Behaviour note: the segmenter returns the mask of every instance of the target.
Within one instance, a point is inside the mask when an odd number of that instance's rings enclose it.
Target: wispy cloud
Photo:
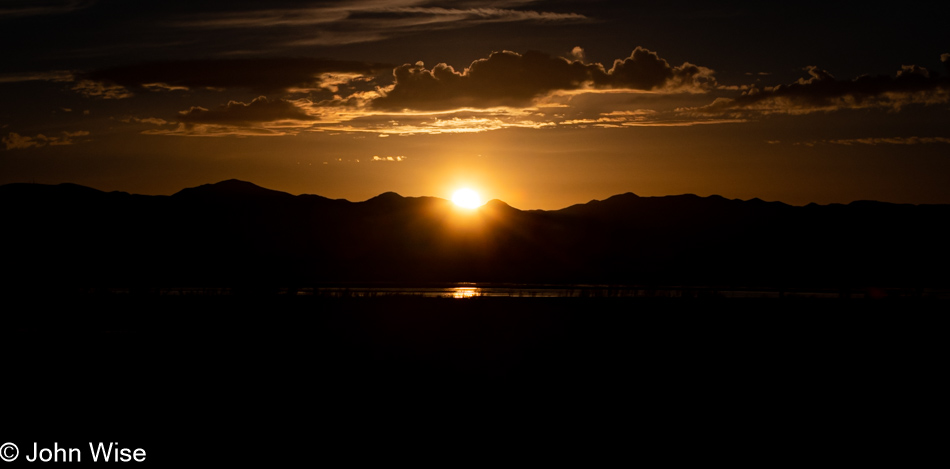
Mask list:
[[[306,32],[300,37],[286,40],[285,45],[297,46],[310,45],[335,45],[377,41],[412,32],[464,27],[487,23],[514,22],[550,22],[583,21],[589,19],[582,14],[539,11],[518,8],[529,2],[515,1],[489,2],[457,2],[444,6],[440,2],[409,0],[362,0],[347,2],[334,2],[306,8],[272,8],[250,11],[213,14],[180,19],[171,24],[178,27],[196,29],[231,29],[296,28]]]
[[[97,3],[92,0],[14,0],[12,1],[6,1],[0,4],[0,20],[8,18],[15,18],[33,16],[66,14],[75,11],[87,8]]]
[[[950,138],[944,137],[922,137],[913,136],[909,137],[890,137],[882,138],[878,137],[872,138],[842,139],[827,140],[827,143],[843,145],[906,145],[929,144],[937,143],[950,144]]]
[[[870,146],[893,145],[907,146],[914,145],[943,144],[950,144],[950,137],[941,137],[937,136],[929,137],[921,137],[915,136],[899,137],[873,137],[811,140],[803,141],[784,142],[776,140],[769,140],[765,142],[772,145],[784,144],[782,143],[798,146],[814,147],[828,145],[835,145],[852,146],[861,145]]]
[[[173,128],[150,129],[141,133],[157,135],[202,136],[274,136],[295,134],[312,126],[315,119],[302,108],[290,101],[279,99],[270,99],[262,96],[247,102],[231,101],[226,104],[211,110],[198,106],[179,112],[177,122],[169,122],[162,119],[136,119],[129,122],[148,123],[162,126],[175,125]]]
[[[376,162],[400,162],[404,161],[408,158],[402,155],[392,156],[387,156],[381,157],[375,154],[369,161]]]
[[[269,122],[277,122],[287,120],[310,120],[309,116],[291,102],[284,100],[268,100],[264,95],[247,103],[235,101],[231,101],[217,109],[211,110],[200,107],[193,107],[188,110],[180,112],[180,120],[187,123],[209,123],[242,125]]]
[[[120,99],[129,98],[133,96],[131,92],[122,86],[99,81],[87,80],[81,80],[74,85],[71,89],[84,96],[103,99]]]
[[[47,136],[43,134],[38,134],[33,136],[21,135],[17,133],[10,132],[7,136],[0,139],[5,146],[7,150],[35,148],[50,146],[54,146],[71,145],[76,143],[76,138],[88,136],[91,133],[87,131],[64,131],[59,135]]]
[[[461,2],[454,2],[455,7],[435,6],[438,2],[414,0],[361,0],[346,2],[337,2],[315,7],[299,8],[274,8],[241,12],[221,13],[179,20],[173,24],[180,27],[201,28],[268,28],[286,26],[318,26],[336,23],[350,23],[354,26],[369,27],[397,31],[399,27],[456,23],[587,20],[586,16],[576,13],[563,13],[513,9],[528,2],[507,1],[483,2],[467,2],[466,8],[459,8]]]
[[[660,127],[685,127],[698,125],[736,123],[746,122],[746,119],[728,118],[686,118],[674,112],[668,111],[660,111],[649,109],[638,109],[629,111],[615,111],[600,113],[598,117],[594,118],[566,119],[557,121],[558,126],[573,126],[583,128],[593,127],[598,128]]]
[[[120,121],[125,123],[142,124],[146,124],[162,126],[165,125],[172,124],[175,122],[170,122],[164,119],[152,117],[141,118],[135,117],[128,117],[126,118],[119,119]]]
[[[0,84],[5,83],[14,83],[34,81],[67,82],[72,82],[75,78],[73,72],[61,70],[59,71],[35,72],[20,73],[4,74],[0,74]]]
[[[219,59],[195,61],[175,61],[149,62],[92,71],[80,74],[83,80],[92,83],[100,83],[104,86],[119,86],[130,89],[169,90],[199,88],[214,88],[218,89],[239,88],[265,94],[292,89],[309,89],[336,86],[353,81],[365,75],[373,75],[384,70],[391,70],[391,65],[352,61],[302,58],[271,58],[267,59]],[[346,77],[345,81],[338,77]]]

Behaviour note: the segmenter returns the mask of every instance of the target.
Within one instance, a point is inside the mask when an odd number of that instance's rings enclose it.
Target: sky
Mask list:
[[[555,209],[627,192],[645,196],[691,194],[777,201],[797,205],[876,200],[899,203],[950,203],[950,38],[946,27],[950,6],[941,2],[680,2],[481,0],[230,1],[0,0],[0,36],[5,46],[0,68],[0,182],[76,183],[104,190],[158,195],[233,178],[280,191],[362,201],[384,192],[448,198],[458,188],[471,187],[485,200],[498,198],[520,209]]]

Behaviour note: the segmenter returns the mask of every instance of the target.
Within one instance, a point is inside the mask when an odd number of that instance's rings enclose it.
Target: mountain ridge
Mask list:
[[[210,183],[184,188],[170,195],[153,195],[139,194],[122,191],[105,191],[91,187],[73,183],[44,184],[40,183],[9,183],[0,185],[0,191],[23,187],[58,187],[63,190],[93,192],[105,194],[123,194],[141,197],[185,197],[197,194],[223,196],[261,196],[266,195],[278,197],[288,196],[293,197],[318,197],[322,199],[334,201],[343,201],[355,204],[367,202],[375,199],[386,200],[429,198],[448,200],[435,196],[406,197],[393,191],[386,191],[362,201],[352,201],[348,199],[335,199],[312,193],[293,194],[283,191],[264,187],[251,182],[232,178],[214,183]],[[555,209],[524,209],[515,207],[499,199],[492,199],[520,211],[540,211],[547,212],[571,209],[572,207],[596,205],[602,203],[615,203],[619,201],[630,201],[641,199],[695,198],[713,200],[735,201],[751,203],[778,204],[791,207],[825,206],[842,206],[876,204],[907,206],[942,206],[950,204],[923,204],[901,203],[864,199],[856,200],[846,203],[836,203],[820,204],[813,202],[803,205],[794,205],[779,201],[766,201],[757,197],[751,199],[727,198],[717,194],[706,196],[689,193],[654,196],[641,196],[632,192],[610,195],[603,199],[596,199]]]
[[[7,223],[1,238],[9,253],[2,271],[3,286],[64,285],[204,285],[317,284],[331,282],[499,282],[569,284],[586,283],[707,285],[711,284],[848,286],[879,284],[919,286],[950,284],[950,275],[941,267],[950,262],[943,221],[950,216],[950,205],[910,205],[867,201],[849,204],[793,206],[783,203],[694,196],[639,197],[631,192],[555,210],[521,210],[495,199],[474,210],[462,209],[439,197],[404,197],[391,191],[358,203],[310,194],[293,195],[233,179],[183,190],[171,196],[149,196],[97,190],[74,185],[0,185],[0,201]]]

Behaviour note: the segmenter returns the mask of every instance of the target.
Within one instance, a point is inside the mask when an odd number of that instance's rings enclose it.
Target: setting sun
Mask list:
[[[477,192],[468,188],[465,188],[455,191],[452,197],[452,202],[461,207],[471,209],[478,208],[481,204],[481,199]]]

